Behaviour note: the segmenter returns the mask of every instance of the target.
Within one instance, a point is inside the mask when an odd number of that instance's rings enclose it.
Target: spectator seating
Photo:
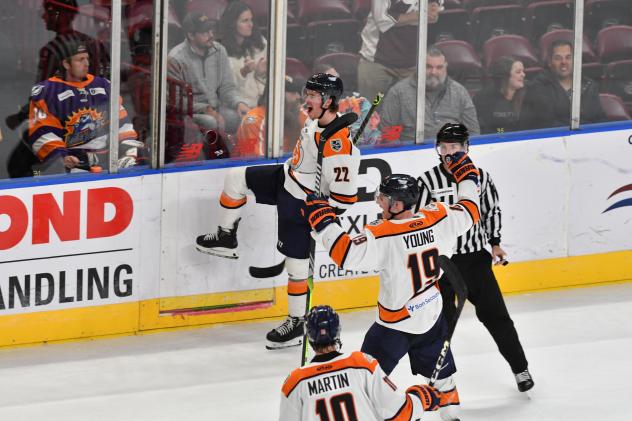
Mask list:
[[[345,91],[350,92],[357,92],[357,70],[360,55],[353,53],[348,53],[344,52],[342,53],[333,53],[322,55],[314,60],[314,66],[325,63],[333,66],[338,72],[343,80]]]
[[[459,8],[448,9],[441,12],[439,19],[436,23],[428,26],[428,39],[431,44],[441,41],[455,39],[467,41],[470,42],[470,26],[469,15],[465,9]]]
[[[227,5],[227,0],[189,0],[186,4],[186,13],[190,13],[194,11],[200,11],[206,14],[210,19],[218,21],[222,17],[223,12]]]
[[[478,7],[501,6],[513,5],[517,5],[521,6],[523,4],[523,0],[461,0],[462,6],[471,11]]]
[[[535,43],[545,33],[555,29],[572,29],[574,20],[573,0],[549,0],[532,3],[527,6],[525,14],[525,35]]]
[[[351,12],[354,17],[358,22],[363,23],[367,17],[371,10],[371,0],[352,0],[351,7]]]
[[[539,42],[540,56],[542,63],[546,63],[550,46],[554,41],[561,40],[565,40],[574,43],[574,31],[569,29],[558,29],[546,33],[542,35]],[[593,63],[598,61],[597,55],[594,51],[588,38],[584,35],[582,51],[582,63]]]
[[[450,76],[462,84],[471,92],[479,91],[482,85],[483,70],[480,58],[472,45],[465,41],[457,40],[449,40],[437,43],[436,45],[444,54],[448,63],[448,72]]]
[[[609,94],[601,93],[599,97],[601,105],[606,115],[608,121],[615,121],[630,120],[631,118],[621,98],[613,94]]]
[[[360,49],[359,34],[360,29],[358,23],[355,19],[337,19],[311,22],[307,24],[306,32],[307,38],[307,48],[310,53],[310,57],[314,57],[323,54],[335,52],[356,52]]]
[[[590,36],[595,37],[598,31],[609,26],[618,25],[632,25],[632,3],[628,0],[586,0],[584,9],[585,19],[584,32]]]
[[[604,78],[604,87],[603,91],[617,95],[625,102],[630,109],[632,109],[632,59],[630,60],[622,60],[609,63],[606,67]]]
[[[597,62],[589,63],[582,64],[582,77],[586,77],[591,79],[601,85],[602,80],[604,76],[604,65]]]
[[[293,78],[297,78],[297,77],[305,79],[309,78],[311,74],[309,70],[305,64],[297,58],[287,57],[286,60],[286,71],[285,73]]]
[[[523,25],[523,15],[524,10],[521,6],[515,5],[507,5],[503,6],[478,7],[473,10],[471,16],[471,21],[472,43],[479,47],[488,39],[494,36],[509,34],[521,34]]]
[[[86,34],[96,39],[108,39],[110,36],[109,32],[110,30],[111,19],[110,10],[102,6],[90,4],[86,4],[78,6],[78,13],[73,22],[73,29]]]
[[[345,19],[351,19],[352,15],[351,11],[347,6],[343,0],[321,0],[317,1],[311,0],[297,0],[297,18],[300,23],[306,24],[317,21]]]
[[[256,25],[261,28],[267,28],[269,19],[270,11],[268,7],[268,0],[241,0],[245,3],[251,8],[254,16],[254,20]],[[290,22],[293,16],[288,16],[288,22]],[[287,14],[289,15],[289,10]]]
[[[506,55],[510,55],[515,57],[522,61],[526,69],[539,67],[539,62],[532,47],[527,38],[517,35],[503,35],[491,38],[485,42],[483,46],[484,64],[485,71],[489,71],[491,64],[500,57]]]
[[[618,60],[624,60],[632,58],[632,26],[617,25],[605,28],[599,31],[597,35],[597,52],[602,62],[606,63]]]

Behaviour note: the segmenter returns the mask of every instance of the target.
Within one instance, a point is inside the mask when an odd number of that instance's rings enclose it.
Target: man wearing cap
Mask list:
[[[268,92],[267,84],[263,95],[259,98],[257,107],[251,109],[244,117],[237,131],[237,143],[232,152],[232,157],[239,156],[264,156],[266,141],[266,116]],[[301,94],[305,81],[296,79],[285,75],[285,98],[283,144],[283,152],[288,153],[292,151],[295,143],[306,120],[307,116],[301,109]]]
[[[213,31],[214,24],[207,16],[200,12],[193,12],[184,17],[183,28],[186,33],[186,39],[170,51],[168,57],[168,76],[183,81],[191,85],[193,93],[193,120],[204,130],[218,129],[232,134],[236,131],[241,119],[250,109],[239,95],[239,90],[234,79],[226,49],[214,40]]]
[[[106,79],[89,73],[90,56],[86,45],[77,39],[64,45],[60,52],[63,71],[61,77],[55,76],[37,84],[32,88],[29,109],[28,141],[36,157],[49,168],[64,168],[66,172],[94,169],[108,162],[109,108],[110,82]],[[122,104],[119,99],[119,142],[119,168],[136,165],[137,151],[144,144],[136,140],[137,136]]]

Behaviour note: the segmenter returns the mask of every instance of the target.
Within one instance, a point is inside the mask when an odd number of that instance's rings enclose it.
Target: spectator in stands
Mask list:
[[[491,69],[491,84],[475,95],[473,100],[480,125],[481,134],[510,132],[520,130],[519,123],[525,91],[525,75],[523,63],[515,57],[507,56],[502,56],[493,63]]]
[[[339,101],[339,113],[355,112],[358,116],[358,120],[349,127],[352,139],[355,136],[371,107],[371,101],[361,95],[357,92],[350,93],[344,92],[342,97]],[[366,146],[375,145],[379,141],[381,134],[379,129],[380,117],[377,111],[375,110],[364,131],[357,142],[357,146]],[[333,65],[326,63],[322,63],[314,66],[314,73],[325,73],[334,75],[340,77],[340,75]]]
[[[214,41],[213,28],[213,22],[201,12],[194,11],[187,15],[182,23],[187,38],[168,53],[168,76],[185,82],[191,85],[193,93],[193,120],[204,130],[217,130],[235,133],[241,119],[250,109],[241,96],[232,71],[226,49],[220,44]]]
[[[108,166],[109,112],[110,83],[107,79],[89,74],[89,62],[90,58],[87,47],[79,39],[65,44],[60,54],[64,71],[61,76],[54,76],[32,87],[29,111],[29,143],[33,152],[44,165],[44,170],[73,172],[79,170],[85,171]],[[144,145],[139,140],[120,99],[119,116],[119,154],[118,167],[123,168],[136,165],[140,150]]]
[[[466,89],[459,83],[448,77],[447,70],[448,64],[444,55],[438,47],[432,46],[427,49],[426,66],[426,84],[424,133],[427,139],[436,134],[445,123],[461,123],[467,126],[471,134],[479,134],[480,130],[474,105]],[[417,75],[413,74],[397,83],[389,90],[384,99],[381,107],[382,125],[382,141],[398,141],[402,143],[413,143],[415,139],[416,111],[417,81]]]
[[[267,76],[267,43],[257,26],[253,23],[254,15],[252,9],[246,4],[240,1],[232,1],[226,8],[220,20],[218,37],[220,42],[226,49],[236,82],[241,96],[249,107],[256,106],[265,89]]]
[[[232,151],[232,157],[265,157],[266,135],[267,86],[257,106],[251,109],[242,120],[236,135],[237,142]],[[283,153],[288,153],[292,151],[307,117],[301,108],[302,90],[305,85],[305,81],[286,76],[285,81],[284,131],[283,136]]]
[[[110,67],[109,54],[103,43],[73,29],[72,24],[78,12],[78,6],[76,0],[43,0],[43,7],[42,18],[48,30],[55,32],[55,37],[40,49],[38,66],[35,83],[43,82],[63,70],[62,63],[62,52],[67,44],[78,40],[85,45],[91,58],[89,70],[91,74],[104,77],[109,77]],[[6,125],[13,130],[28,118],[28,102],[15,114],[9,115],[6,119]]]
[[[547,59],[548,70],[537,76],[527,91],[524,100],[521,122],[522,127],[529,129],[570,126],[573,71],[573,44],[566,40],[558,40],[552,43]],[[581,85],[581,99],[580,122],[585,123],[593,123],[606,121],[606,117],[600,103],[598,87],[595,82],[587,78],[582,78]]]
[[[362,45],[359,53],[361,57],[358,66],[358,91],[367,98],[374,98],[378,92],[385,93],[393,84],[415,72],[418,57],[413,52],[417,50],[418,14],[418,1],[404,0],[371,0],[371,10],[367,18],[367,22],[361,33]],[[428,23],[432,24],[437,22],[440,12],[443,8],[443,0],[428,0]]]

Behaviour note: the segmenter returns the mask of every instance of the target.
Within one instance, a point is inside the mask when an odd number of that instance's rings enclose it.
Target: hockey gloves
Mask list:
[[[310,225],[315,231],[319,232],[326,228],[330,224],[336,221],[336,213],[333,207],[329,203],[326,197],[327,196],[314,194],[313,193],[308,195],[305,201],[305,205],[302,211],[303,214],[307,219]]]
[[[139,151],[144,147],[144,142],[132,139],[128,139],[120,142],[119,147],[119,158],[117,163],[119,168],[125,168],[137,165],[137,160],[139,155]]]
[[[405,391],[409,394],[417,396],[420,400],[422,404],[424,411],[435,411],[439,409],[440,398],[441,394],[438,390],[431,386],[424,384],[419,385],[415,385],[410,387]]]
[[[454,177],[457,183],[458,183],[465,179],[469,179],[478,184],[479,171],[474,165],[468,155],[464,152],[456,152],[456,153],[444,156],[442,159],[445,164],[448,168],[450,172]]]

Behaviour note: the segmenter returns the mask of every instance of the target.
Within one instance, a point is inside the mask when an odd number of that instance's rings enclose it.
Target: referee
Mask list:
[[[528,370],[528,363],[512,320],[508,312],[496,279],[492,270],[492,261],[497,265],[505,262],[506,254],[500,246],[501,212],[498,203],[498,194],[490,175],[479,167],[480,177],[480,203],[481,219],[470,230],[459,238],[451,260],[455,263],[464,277],[468,291],[468,299],[475,307],[477,316],[487,329],[496,343],[501,354],[509,364],[515,376],[519,391],[524,392],[532,388],[535,384]],[[421,174],[418,180],[421,188],[418,208],[435,201],[453,204],[457,201],[457,185],[454,179],[442,165],[440,164]],[[446,123],[439,131],[436,138],[436,149],[440,156],[461,151],[467,152],[469,144],[469,132],[463,124]],[[455,294],[449,282],[441,279],[440,284],[445,316],[447,320],[451,320],[455,312]],[[486,242],[491,245],[492,255],[485,248]]]

